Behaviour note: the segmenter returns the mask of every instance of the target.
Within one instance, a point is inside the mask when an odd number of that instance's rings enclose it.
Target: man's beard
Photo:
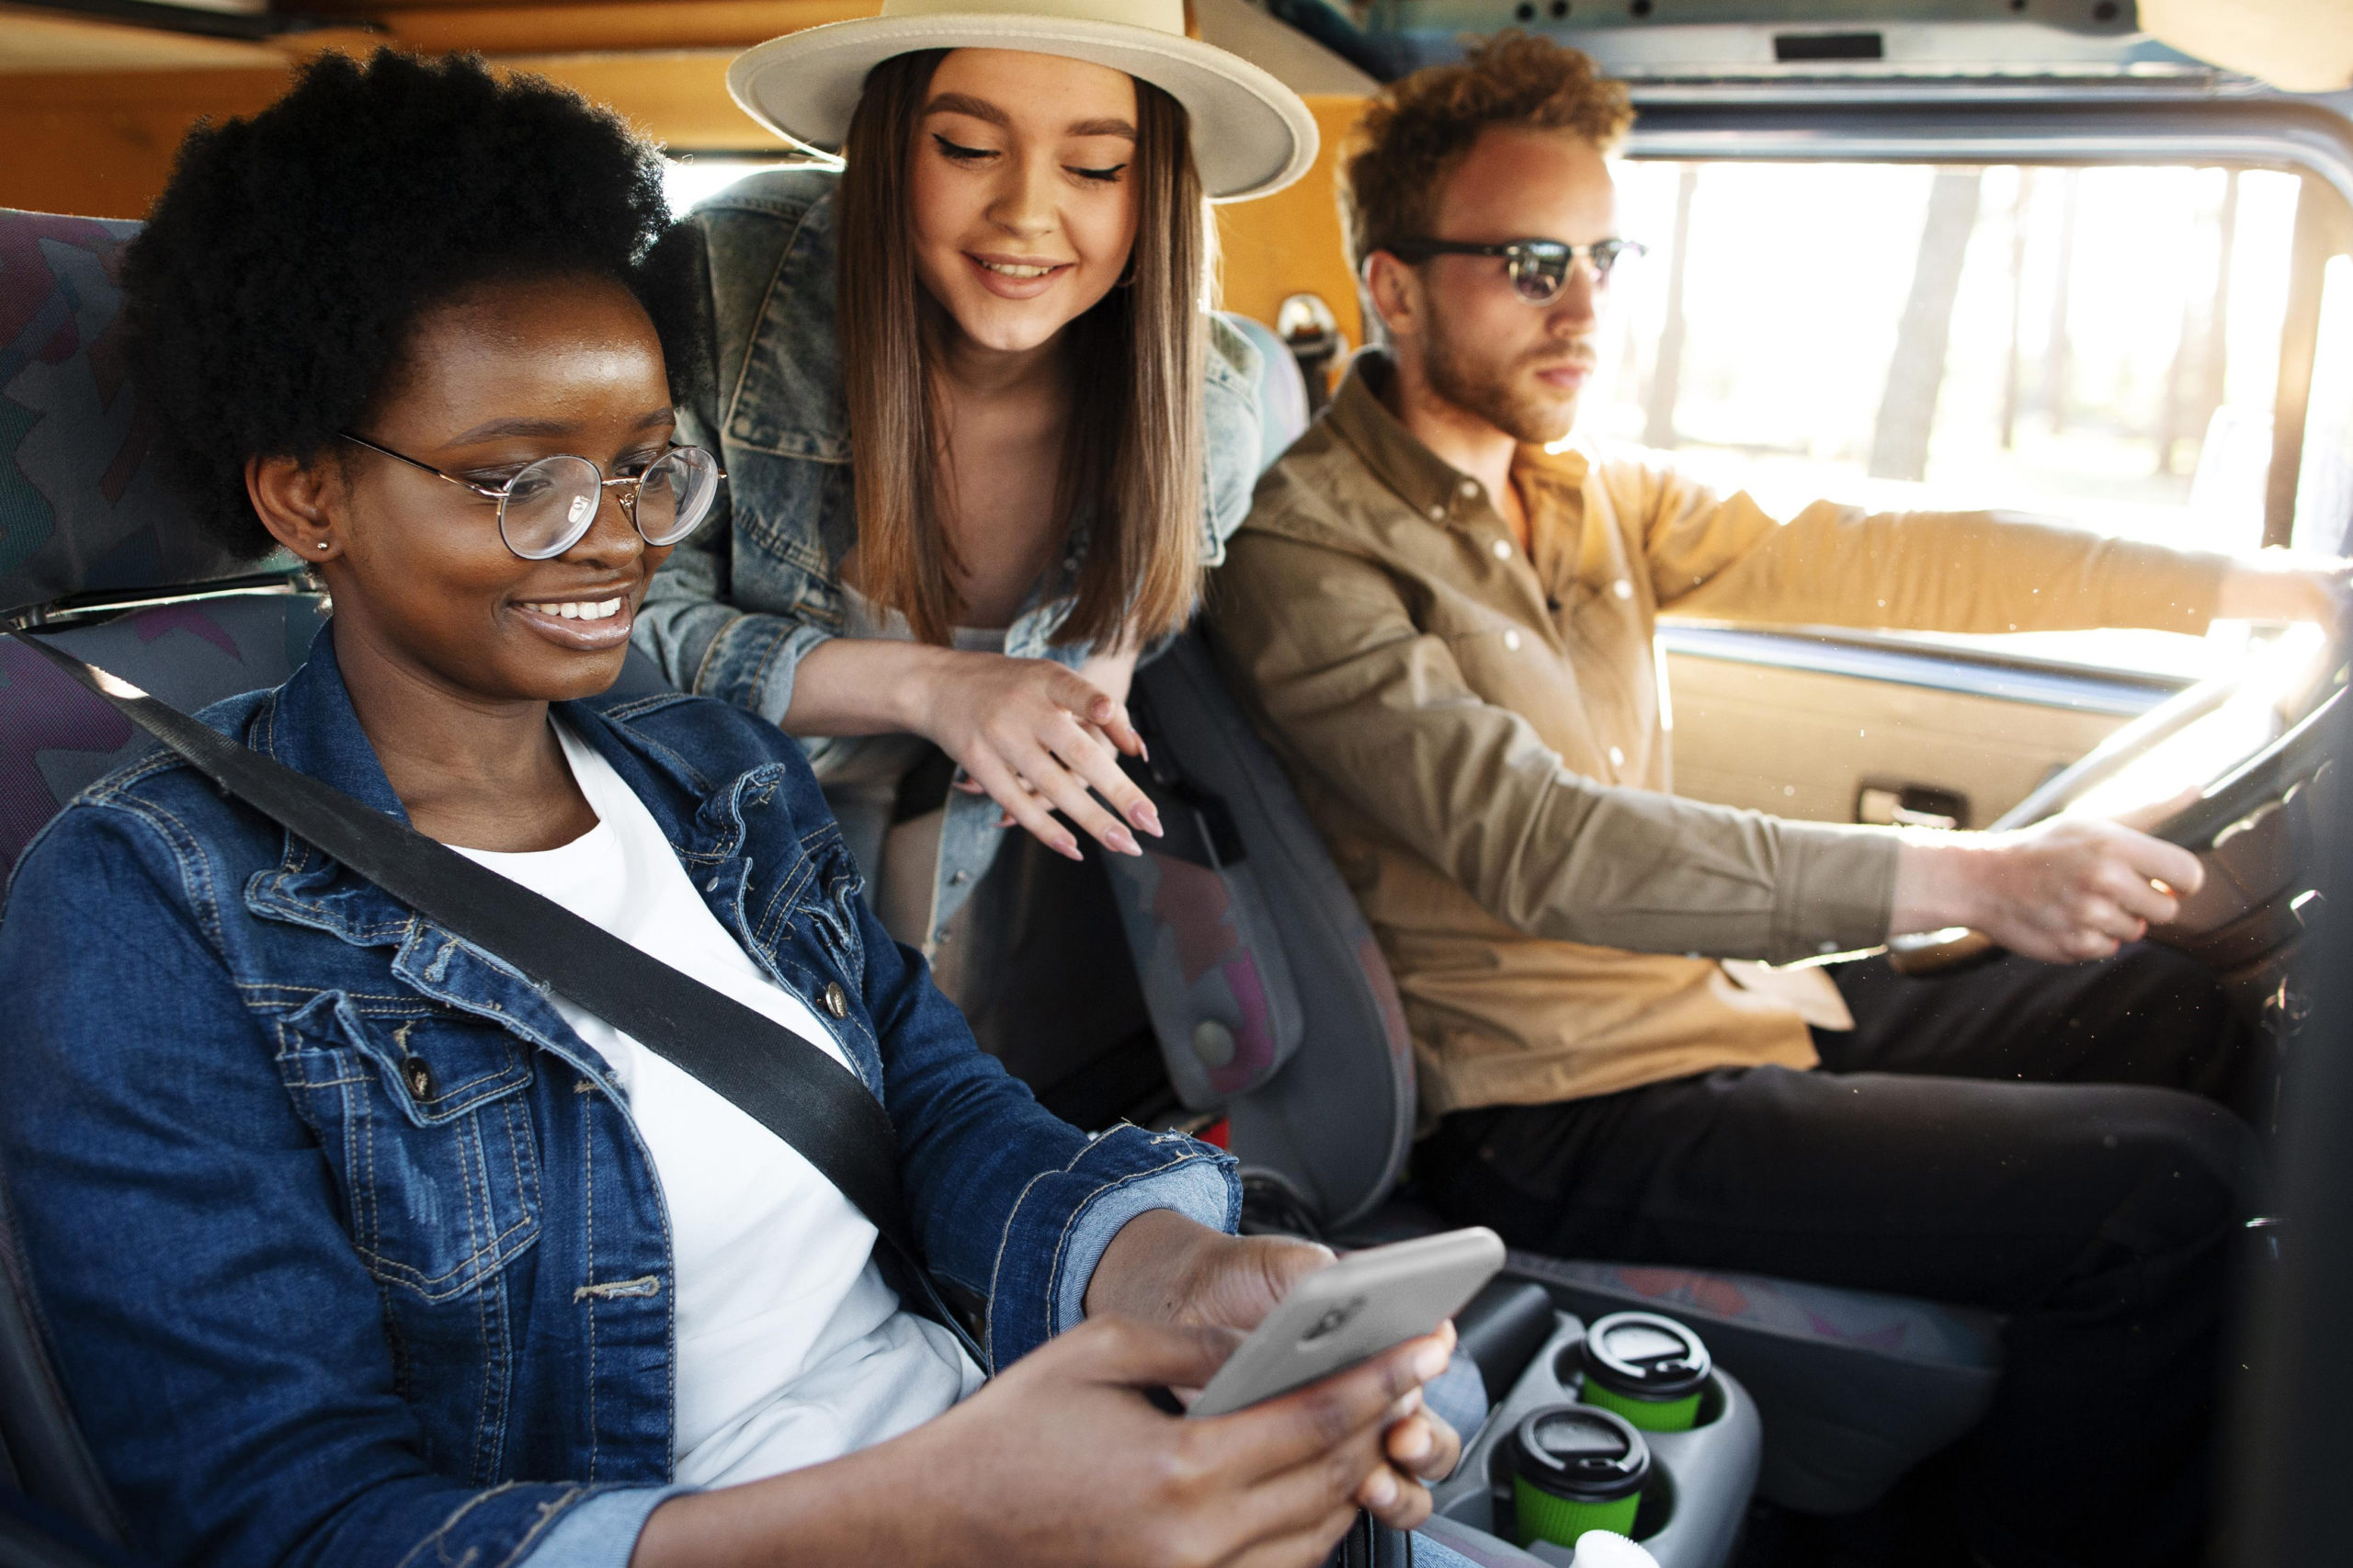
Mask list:
[[[1468,351],[1446,324],[1442,312],[1431,314],[1427,340],[1425,374],[1431,391],[1448,403],[1487,422],[1523,444],[1549,444],[1566,437],[1574,424],[1576,398],[1544,395],[1531,389],[1525,373],[1535,366],[1550,367],[1581,360],[1585,351],[1551,345],[1499,365]]]

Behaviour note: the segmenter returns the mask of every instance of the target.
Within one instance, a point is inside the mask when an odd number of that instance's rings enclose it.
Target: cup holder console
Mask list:
[[[1653,1463],[1642,1488],[1632,1532],[1664,1568],[1721,1568],[1731,1558],[1756,1478],[1761,1453],[1761,1427],[1755,1405],[1738,1381],[1719,1369],[1709,1372],[1693,1425],[1688,1431],[1644,1431]],[[1545,1406],[1578,1402],[1585,1373],[1585,1323],[1567,1312],[1557,1312],[1554,1333],[1507,1396],[1493,1411],[1453,1476],[1434,1489],[1435,1512],[1461,1525],[1516,1541],[1510,1443],[1522,1416]],[[1525,1549],[1547,1563],[1570,1564],[1575,1556],[1570,1548],[1539,1541]]]

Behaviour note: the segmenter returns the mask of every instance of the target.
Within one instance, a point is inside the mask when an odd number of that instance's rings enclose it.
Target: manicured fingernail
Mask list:
[[[1417,1412],[1422,1407],[1423,1396],[1421,1389],[1417,1386],[1395,1402],[1387,1416],[1387,1424],[1392,1426],[1406,1419]]]
[[[1063,835],[1056,840],[1053,846],[1059,853],[1074,861],[1084,861],[1084,857],[1074,840],[1066,835]]]
[[[1387,1508],[1396,1503],[1399,1494],[1399,1485],[1393,1474],[1384,1468],[1374,1474],[1363,1490],[1362,1498],[1366,1506],[1375,1509]]]
[[[1409,1462],[1422,1459],[1431,1452],[1434,1447],[1434,1436],[1426,1422],[1413,1422],[1400,1436],[1392,1449],[1392,1456]]]
[[[1140,759],[1149,763],[1150,757],[1148,744],[1139,735],[1138,740]]]
[[[1142,851],[1137,842],[1128,831],[1115,825],[1107,832],[1104,840],[1109,847],[1121,854],[1131,856],[1140,856]]]
[[[1001,812],[999,817],[995,824],[999,829],[1009,828],[1015,824],[1016,820],[1010,812]]]
[[[1131,821],[1141,829],[1156,836],[1165,836],[1164,828],[1155,808],[1147,801],[1138,801],[1129,813]]]
[[[1433,1343],[1417,1352],[1413,1364],[1414,1369],[1421,1381],[1426,1382],[1436,1378],[1445,1370],[1450,1358],[1448,1347],[1442,1344]]]

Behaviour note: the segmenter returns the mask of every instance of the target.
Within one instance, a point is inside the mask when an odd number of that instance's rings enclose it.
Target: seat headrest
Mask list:
[[[194,529],[188,508],[160,473],[152,426],[129,380],[120,323],[119,269],[123,247],[139,228],[135,222],[57,216],[0,209],[0,616],[77,595],[167,589],[233,576],[242,564]]]

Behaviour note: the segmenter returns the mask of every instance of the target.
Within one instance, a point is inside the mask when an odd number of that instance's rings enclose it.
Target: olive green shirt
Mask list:
[[[1324,416],[1266,474],[1208,598],[1218,648],[1372,925],[1398,983],[1416,1050],[1423,1114],[1602,1094],[1725,1066],[1815,1063],[1807,1020],[1835,1021],[1844,1008],[1819,971],[1763,974],[1716,959],[1790,960],[1885,940],[1899,840],[1891,830],[1784,820],[1673,797],[1654,623],[1660,611],[1722,619],[1991,632],[2130,624],[2197,633],[2211,618],[2226,561],[1982,513],[1870,515],[1823,502],[1782,523],[1745,495],[1712,494],[1658,460],[1522,448],[1512,475],[1531,524],[1525,552],[1478,483],[1425,448],[1381,403],[1387,360],[1360,356]]]

